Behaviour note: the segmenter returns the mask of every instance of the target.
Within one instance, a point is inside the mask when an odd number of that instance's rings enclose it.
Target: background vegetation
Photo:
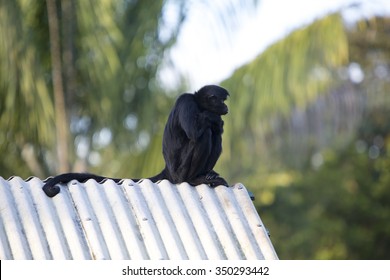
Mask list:
[[[224,151],[217,168],[231,183],[241,182],[256,195],[255,204],[271,234],[271,238],[281,259],[389,259],[390,240],[390,157],[390,17],[374,17],[347,24],[339,12],[326,16],[292,33],[273,45],[222,83],[231,92],[229,116],[225,116]],[[162,169],[161,138],[165,121],[176,96],[188,88],[184,81],[174,89],[165,89],[159,74],[162,67],[170,63],[168,52],[175,43],[190,6],[190,1],[146,1],[2,0],[0,6],[0,176],[43,177],[66,171],[88,171],[114,177],[145,177],[153,175]],[[255,6],[255,1],[226,1],[224,9],[216,14],[221,29],[231,32],[231,26],[240,13],[244,13]],[[168,4],[175,6],[174,24],[163,15]]]

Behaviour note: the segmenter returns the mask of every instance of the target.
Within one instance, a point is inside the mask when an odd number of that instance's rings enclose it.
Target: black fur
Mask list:
[[[220,185],[228,186],[227,182],[221,177],[213,169],[222,151],[222,144],[223,122],[221,116],[228,113],[228,108],[224,102],[230,94],[224,88],[213,85],[209,85],[202,88],[194,94],[190,94],[186,93],[179,96],[170,114],[164,130],[163,143],[163,154],[166,165],[162,172],[157,175],[150,178],[153,182],[166,179],[175,184],[178,183],[187,182],[192,185],[207,184],[213,187]],[[43,187],[44,192],[50,197],[52,197],[59,193],[60,189],[56,184],[61,182],[64,183],[75,179],[79,181],[85,181],[89,179],[94,179],[99,182],[107,178],[105,177],[84,173],[66,173],[57,176],[47,181]],[[109,178],[118,183],[121,179]],[[136,181],[139,179],[132,179]]]

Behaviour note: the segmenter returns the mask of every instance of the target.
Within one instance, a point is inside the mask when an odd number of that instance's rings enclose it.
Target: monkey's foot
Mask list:
[[[219,177],[214,178],[210,180],[207,181],[209,181],[208,184],[212,187],[216,187],[220,185],[225,185],[223,186],[229,187],[228,182],[227,184],[226,180],[221,177],[217,176]]]
[[[212,180],[215,179],[219,177],[219,174],[213,170],[211,170],[211,171],[207,173],[205,177],[207,181],[208,180]]]

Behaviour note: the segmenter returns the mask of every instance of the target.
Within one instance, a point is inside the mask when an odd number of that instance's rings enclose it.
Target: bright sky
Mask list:
[[[364,16],[368,17],[380,13],[390,14],[390,0],[265,0],[260,0],[256,10],[244,15],[240,20],[240,24],[234,32],[227,37],[220,34],[220,30],[206,10],[203,1],[193,1],[190,9],[190,13],[181,32],[176,45],[171,52],[173,62],[178,71],[186,77],[190,84],[190,91],[194,91],[206,84],[218,83],[231,75],[235,69],[250,61],[263,51],[269,45],[282,38],[296,28],[310,23],[314,20],[330,12],[345,8],[355,3],[363,3],[357,8],[344,9],[343,15],[349,20]],[[164,80],[175,84],[176,73],[164,71]],[[224,0],[215,0],[220,2]]]

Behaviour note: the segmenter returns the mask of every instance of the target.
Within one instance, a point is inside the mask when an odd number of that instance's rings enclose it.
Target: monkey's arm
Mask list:
[[[204,131],[211,128],[214,118],[218,118],[221,120],[220,116],[218,116],[210,112],[205,111],[203,112],[201,111],[192,94],[184,94],[178,99],[175,109],[175,116],[173,121],[178,124],[185,133],[188,139],[195,141],[197,141],[200,136],[203,135]]]

